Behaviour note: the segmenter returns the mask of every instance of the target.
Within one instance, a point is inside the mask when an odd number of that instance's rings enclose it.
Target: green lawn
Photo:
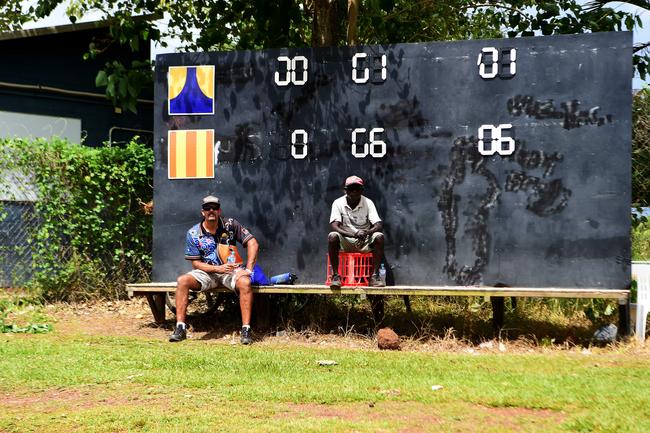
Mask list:
[[[180,344],[145,338],[65,336],[56,332],[42,335],[0,335],[0,432],[181,432],[286,431],[366,432],[373,431],[492,432],[650,432],[650,371],[647,352],[619,353],[612,349],[585,355],[576,350],[523,354],[503,353],[483,354],[383,352],[261,342],[248,347],[212,341],[187,341]],[[317,360],[336,360],[337,366],[319,367]],[[432,390],[433,385],[443,385],[441,390]]]

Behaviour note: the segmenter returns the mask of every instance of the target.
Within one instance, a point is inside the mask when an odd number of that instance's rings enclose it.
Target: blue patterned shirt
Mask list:
[[[216,234],[214,235],[204,229],[202,222],[197,224],[188,230],[186,237],[185,259],[190,260],[200,260],[205,263],[212,265],[219,265],[223,264],[217,252],[217,244],[235,245],[238,241],[243,247],[254,236],[235,219],[231,218],[224,219],[220,217]]]

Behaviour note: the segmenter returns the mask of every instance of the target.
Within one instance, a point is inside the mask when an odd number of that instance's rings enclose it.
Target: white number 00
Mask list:
[[[292,58],[285,56],[279,56],[277,59],[278,63],[285,63],[286,71],[281,79],[280,72],[276,71],[274,75],[275,83],[280,86],[286,86],[291,83],[295,85],[304,85],[308,79],[308,59],[303,56],[296,56]],[[302,72],[302,77],[298,79],[297,72],[299,62],[301,64]]]

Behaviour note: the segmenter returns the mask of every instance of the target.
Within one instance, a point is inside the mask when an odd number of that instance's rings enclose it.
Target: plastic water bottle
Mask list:
[[[271,277],[270,280],[272,284],[292,284],[296,281],[297,277],[295,274],[291,273],[286,273],[277,275]]]
[[[386,282],[386,267],[385,269],[384,263],[381,263],[379,270],[379,276],[381,281],[385,284]]]
[[[230,249],[230,254],[227,259],[227,262],[230,263],[234,263],[236,262],[236,258],[235,253],[233,249]]]

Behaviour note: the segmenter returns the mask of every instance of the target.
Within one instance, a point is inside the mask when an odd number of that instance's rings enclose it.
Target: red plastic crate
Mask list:
[[[373,268],[373,253],[353,253],[339,252],[339,259],[338,272],[341,277],[342,286],[369,286],[369,279],[372,274]],[[327,272],[326,285],[330,285],[332,272],[329,255],[327,257]]]

